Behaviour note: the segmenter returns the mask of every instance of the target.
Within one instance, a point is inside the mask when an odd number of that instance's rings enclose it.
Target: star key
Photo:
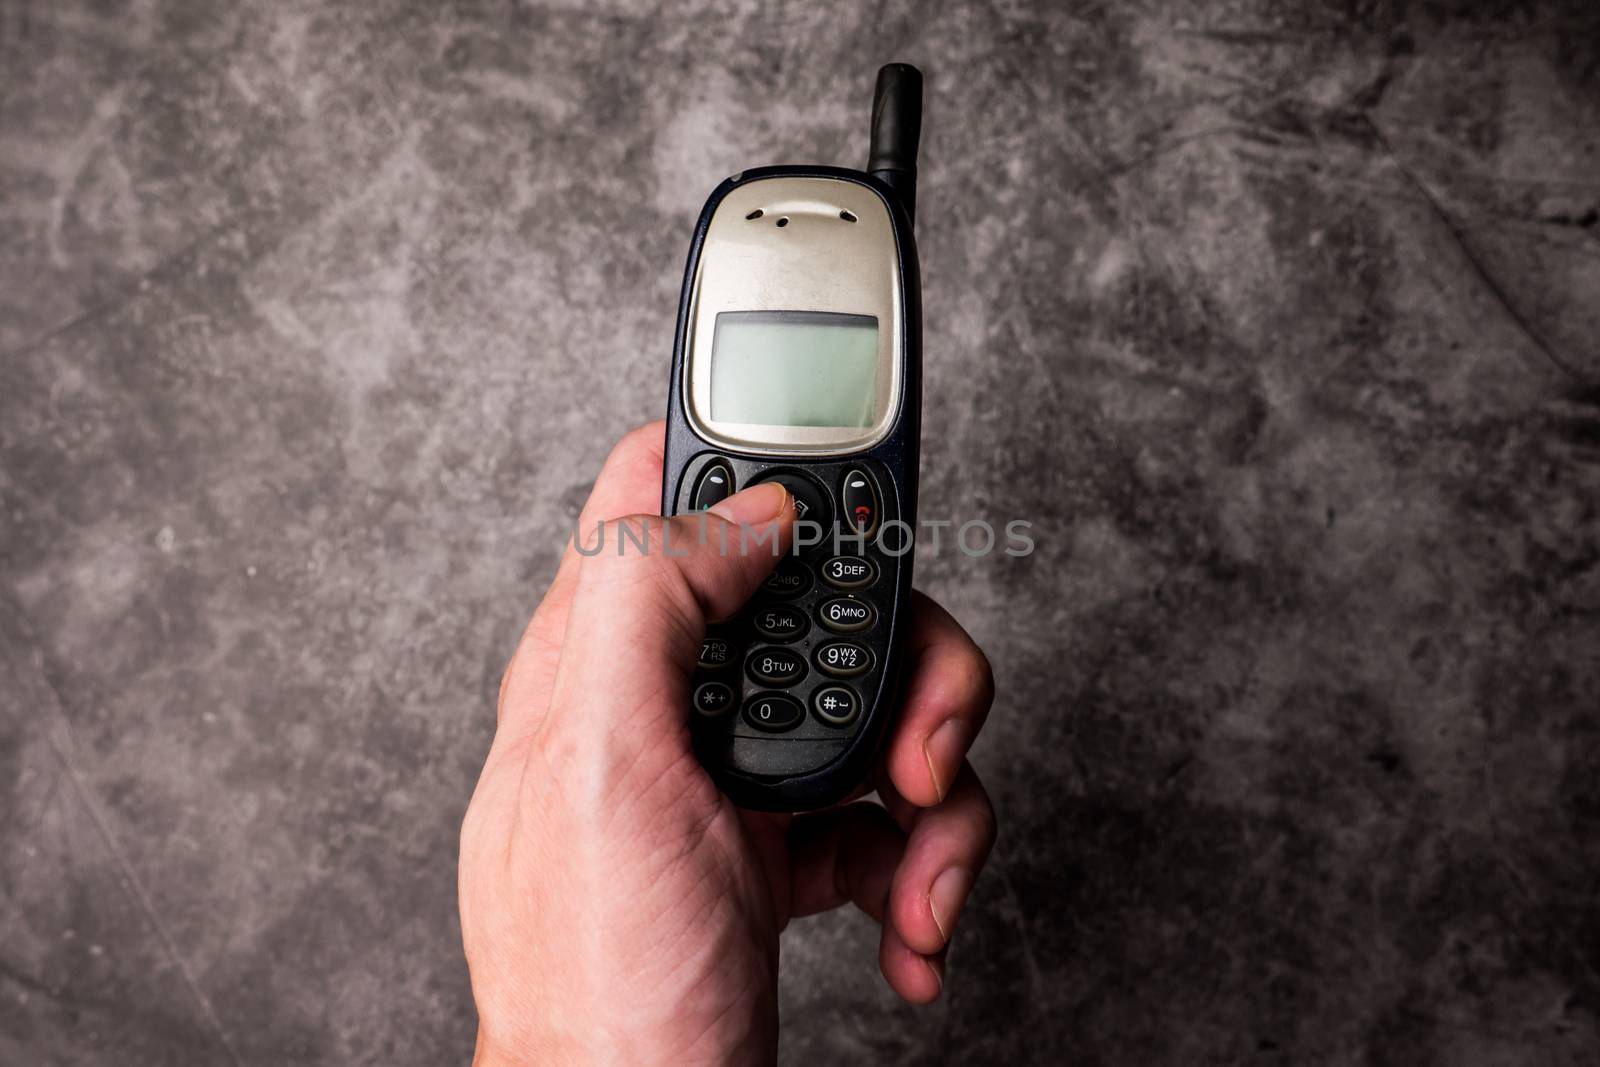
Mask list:
[[[731,708],[735,701],[735,694],[728,684],[713,681],[702,684],[694,691],[693,702],[696,710],[700,715],[710,718],[718,717]]]

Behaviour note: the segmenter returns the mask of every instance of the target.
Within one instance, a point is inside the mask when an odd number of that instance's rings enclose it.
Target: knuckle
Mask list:
[[[975,817],[978,822],[978,840],[982,841],[986,850],[995,843],[995,838],[1000,837],[1000,820],[995,815],[994,805],[990,805],[988,797],[982,797],[982,802]]]
[[[497,722],[504,714],[506,696],[510,686],[513,673],[517,660],[514,654],[503,669],[496,700],[496,714]]]
[[[661,437],[661,427],[654,423],[646,423],[634,427],[625,432],[612,447],[607,458],[607,462],[626,461],[639,454],[649,452],[653,444],[658,444],[652,439]]]
[[[635,427],[620,438],[608,458],[608,465],[624,469],[636,467],[647,471],[660,466],[664,447],[664,423],[657,421]]]
[[[609,580],[623,575],[639,573],[662,563],[662,532],[667,521],[658,516],[633,514],[605,519],[599,550],[581,558],[579,566],[580,578]]]
[[[673,516],[663,521],[670,538],[671,544],[675,551],[689,548],[698,543],[703,543],[707,541],[708,518],[716,518],[705,512],[695,512]]]
[[[990,797],[970,765],[965,765],[962,770],[955,787],[944,805],[954,826],[958,827],[961,836],[979,845],[981,853],[986,855],[998,836],[998,818]]]
[[[970,655],[964,657],[959,681],[954,688],[956,696],[963,708],[983,717],[993,700],[995,689],[994,674],[987,656],[973,645]]]
[[[973,694],[977,701],[985,707],[993,700],[995,689],[995,678],[992,666],[987,656],[980,647],[974,646],[973,679]]]
[[[993,846],[998,836],[998,821],[994,811],[985,798],[979,803],[974,804],[965,819],[967,838],[976,844],[979,855],[986,856]]]
[[[470,856],[476,851],[475,847],[484,835],[484,819],[481,803],[475,801],[469,804],[462,818],[458,831],[458,856]]]
[[[980,647],[977,652],[981,675],[981,692],[985,705],[992,703],[996,692],[996,679],[992,664],[987,655]]]
[[[661,419],[637,425],[625,433],[618,443],[617,449],[652,449],[661,445],[664,434],[664,423]]]
[[[681,620],[698,628],[704,621],[704,610],[688,579],[681,568],[665,560],[662,565],[653,568],[649,573],[652,586],[663,604]]]
[[[999,825],[997,814],[989,797],[980,783],[973,779],[974,791],[971,816],[977,838],[982,844],[985,855],[998,838]]]

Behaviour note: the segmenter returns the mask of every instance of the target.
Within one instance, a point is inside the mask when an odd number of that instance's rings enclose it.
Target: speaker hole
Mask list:
[[[764,214],[763,210],[758,208],[752,211],[745,216],[746,220],[755,220],[761,218]]]
[[[843,220],[852,223],[858,221],[857,216],[848,210],[840,210],[839,217]]]
[[[786,217],[779,217],[776,223],[777,226],[781,228],[786,226],[789,222],[789,218],[785,216]]]

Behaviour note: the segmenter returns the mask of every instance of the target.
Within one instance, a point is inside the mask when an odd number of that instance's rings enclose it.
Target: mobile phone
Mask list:
[[[706,509],[735,491],[766,481],[781,481],[793,495],[798,515],[796,546],[737,617],[709,628],[693,673],[688,713],[697,757],[725,793],[740,807],[799,812],[835,804],[863,784],[895,714],[909,606],[918,478],[921,392],[920,286],[913,225],[921,103],[921,73],[907,64],[889,64],[878,72],[866,171],[823,166],[770,166],[737,173],[712,191],[694,231],[679,307],[668,403],[662,508],[667,515]]]

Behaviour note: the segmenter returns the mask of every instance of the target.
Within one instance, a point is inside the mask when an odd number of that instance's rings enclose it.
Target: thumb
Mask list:
[[[615,617],[643,618],[667,613],[696,639],[706,623],[724,620],[738,611],[774,569],[791,543],[796,511],[791,493],[779,482],[765,482],[736,493],[703,512],[692,512],[665,519],[645,514],[614,519],[603,525],[597,547],[582,561],[574,600],[598,600],[605,610],[626,613]]]
[[[635,732],[645,725],[640,712],[654,707],[663,693],[679,694],[686,686],[707,623],[735,615],[777,565],[791,542],[796,514],[793,499],[780,483],[762,483],[726,498],[709,510],[669,518],[637,516],[607,522],[598,550],[581,561],[555,676],[549,718],[555,728],[581,707],[585,733],[609,721],[627,722]],[[681,723],[685,707],[655,708]]]
[[[670,521],[673,527],[693,530],[694,539],[677,563],[702,610],[702,622],[720,621],[736,613],[756,591],[788,549],[796,515],[792,496],[781,483],[769,481],[741,491],[710,507],[703,522],[698,515],[682,515]]]

